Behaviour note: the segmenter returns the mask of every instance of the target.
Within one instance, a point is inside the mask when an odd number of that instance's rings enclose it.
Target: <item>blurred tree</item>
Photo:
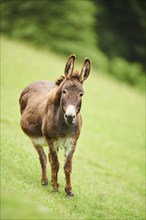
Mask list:
[[[97,8],[96,19],[96,25],[97,41],[98,47],[106,53],[110,58],[118,56],[126,59],[130,61],[137,61],[141,63],[145,68],[146,48],[146,4],[145,0],[125,0],[121,1],[111,0],[113,1],[105,0],[94,0],[95,4]]]
[[[69,53],[74,50],[75,52],[79,48],[85,48],[83,47],[94,49],[98,47],[103,51],[111,58],[116,56],[120,56],[130,61],[137,61],[141,63],[145,66],[146,47],[146,13],[145,15],[146,4],[144,0],[127,0],[119,1],[111,0],[113,1],[105,0],[81,0],[77,1],[73,0],[44,0],[40,1],[32,0],[27,1],[23,0],[1,0],[1,31],[6,33],[13,37],[33,41],[36,45],[40,45],[60,52]]]
[[[143,86],[143,70],[139,64],[132,64],[124,61],[123,58],[133,62],[138,62],[145,66],[146,50],[145,45],[146,41],[145,30],[146,32],[145,11],[146,5],[144,0],[124,0],[122,1],[110,0],[48,0],[1,0],[1,32],[2,32],[16,39],[21,39],[29,41],[38,46],[53,50],[68,55],[72,53],[76,53],[81,60],[86,56],[90,56],[94,67],[110,74],[121,80],[126,81],[130,84]],[[117,56],[122,58],[115,59]],[[107,55],[111,59],[107,59]]]
[[[13,37],[18,38],[24,39],[29,41],[33,41],[36,45],[40,45],[54,50],[59,51],[66,53],[70,53],[74,47],[74,51],[80,45],[87,47],[95,47],[96,43],[95,41],[94,26],[94,15],[95,11],[93,2],[87,0],[81,1],[67,0],[44,0],[40,1],[32,0],[27,1],[23,0],[1,0],[1,31]]]

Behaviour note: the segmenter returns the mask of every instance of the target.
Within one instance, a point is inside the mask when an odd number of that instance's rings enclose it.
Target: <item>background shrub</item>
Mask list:
[[[82,60],[85,56],[89,56],[91,59],[94,67],[101,71],[112,75],[120,80],[124,81],[132,85],[136,85],[143,89],[145,76],[144,72],[145,68],[145,29],[146,25],[145,20],[145,5],[143,0],[128,0],[125,8],[125,3],[124,1],[120,3],[116,1],[100,0],[99,1],[91,0],[76,1],[70,0],[55,0],[45,0],[39,1],[31,0],[27,1],[23,0],[1,0],[1,32],[6,34],[11,37],[17,39],[21,39],[33,43],[35,46],[43,48],[47,50],[52,50],[63,55],[67,55],[74,53]]]

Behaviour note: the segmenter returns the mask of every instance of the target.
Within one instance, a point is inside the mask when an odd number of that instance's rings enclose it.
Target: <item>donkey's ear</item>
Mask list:
[[[80,81],[82,82],[88,78],[90,71],[91,67],[91,63],[90,59],[86,58],[84,61],[84,63],[80,73]]]
[[[67,78],[70,78],[68,77],[72,74],[74,67],[74,62],[76,57],[73,53],[68,59],[65,67],[64,73]]]

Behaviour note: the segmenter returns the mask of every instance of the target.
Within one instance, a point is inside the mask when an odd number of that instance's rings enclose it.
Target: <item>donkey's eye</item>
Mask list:
[[[79,95],[81,98],[83,95],[82,91]]]
[[[68,93],[67,92],[66,88],[65,90],[64,88],[62,92],[64,93],[62,94],[64,94]]]

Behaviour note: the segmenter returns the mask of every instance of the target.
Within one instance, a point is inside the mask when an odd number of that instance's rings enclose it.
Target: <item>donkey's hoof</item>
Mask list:
[[[54,194],[58,194],[58,189],[54,188],[56,189],[53,188],[52,193]]]
[[[57,195],[58,193],[58,191],[56,191],[52,190],[52,193]]]
[[[73,198],[74,196],[75,195],[71,192],[67,192],[67,197],[69,198]]]
[[[58,183],[57,186],[53,186],[53,188],[52,192],[57,193],[58,193]]]
[[[52,182],[53,191],[52,189],[52,192],[57,193],[58,193],[58,189],[59,185],[57,182],[57,186],[55,183],[55,186]]]
[[[41,185],[46,186],[48,185],[48,180],[46,179],[42,179],[41,181]]]

